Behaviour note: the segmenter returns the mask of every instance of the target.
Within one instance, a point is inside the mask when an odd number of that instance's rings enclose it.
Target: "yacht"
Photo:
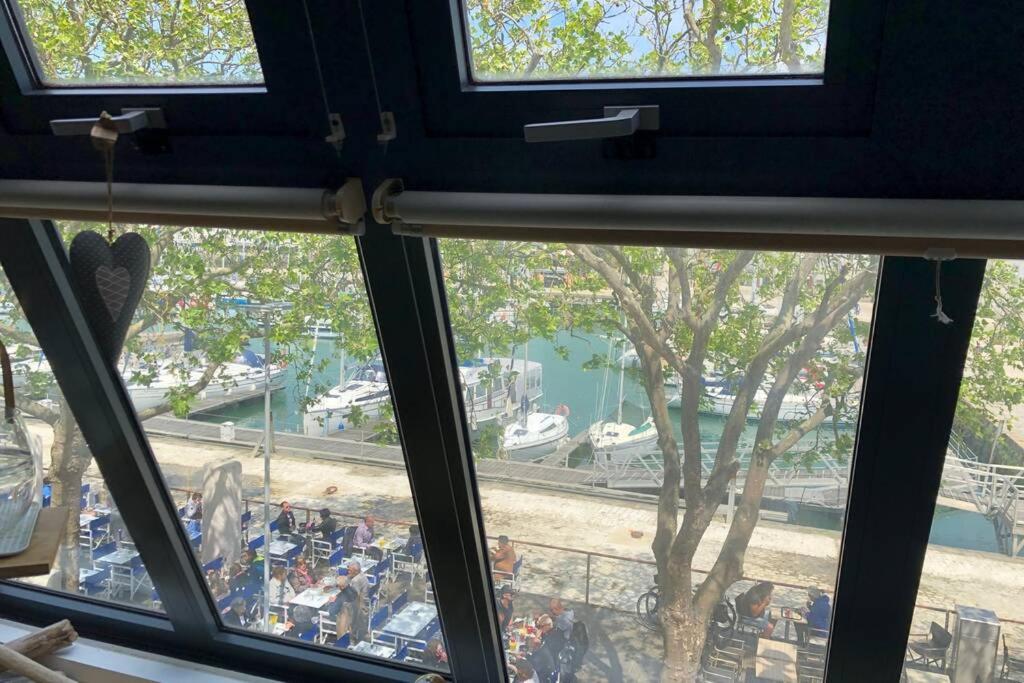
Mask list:
[[[207,386],[199,395],[200,399],[221,398],[231,395],[252,394],[262,391],[266,380],[263,356],[246,349],[233,360],[222,365]],[[165,363],[157,368],[155,376],[149,383],[138,381],[127,384],[127,390],[136,410],[140,411],[160,404],[166,400],[169,393],[172,389],[196,382],[202,377],[203,369],[198,367],[190,370],[187,379],[183,379],[170,363]],[[272,363],[269,367],[270,386],[272,390],[280,389],[283,385],[286,368]]]
[[[307,408],[303,418],[304,432],[308,435],[325,435],[352,427],[350,419],[354,409],[358,408],[365,417],[373,419],[380,416],[382,408],[390,402],[389,388],[382,360],[378,358],[356,369],[348,380],[334,387],[318,398]]]
[[[503,447],[509,459],[519,461],[532,461],[543,457],[555,451],[568,435],[568,421],[565,416],[554,414],[535,412],[520,418],[506,427],[503,436]]]
[[[638,426],[623,422],[624,375],[627,356],[625,352],[620,358],[620,367],[616,419],[597,422],[590,426],[588,433],[589,442],[594,453],[610,454],[616,458],[628,459],[633,456],[649,452],[656,447],[658,436],[653,420],[649,417]],[[602,391],[602,410],[603,412],[604,393]],[[605,388],[607,388],[607,372],[605,378]]]

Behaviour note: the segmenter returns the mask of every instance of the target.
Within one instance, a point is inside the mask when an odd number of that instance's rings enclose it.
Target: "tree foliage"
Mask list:
[[[467,27],[476,76],[483,79],[643,77],[785,72],[792,73],[820,72],[823,68],[829,2],[822,0],[466,0]]]
[[[97,82],[261,82],[262,74],[244,0],[34,0],[17,0],[24,26],[31,40],[43,77],[50,81]]]

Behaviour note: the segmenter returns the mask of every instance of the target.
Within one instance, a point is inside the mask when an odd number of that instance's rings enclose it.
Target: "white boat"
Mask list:
[[[521,418],[506,427],[503,436],[503,447],[510,460],[523,461],[533,461],[554,452],[568,435],[568,420],[565,416],[538,412]]]
[[[460,365],[459,371],[467,417],[472,432],[476,432],[482,425],[495,420],[504,421],[516,417],[521,412],[525,397],[527,406],[536,404],[542,396],[543,367],[541,363],[522,359],[500,358],[478,358]]]
[[[500,418],[509,419],[516,416],[524,394],[531,405],[542,396],[542,367],[540,363],[504,358],[478,358],[460,365],[459,372],[468,419],[472,430],[476,431],[481,424]],[[390,400],[389,389],[382,362],[378,359],[357,370],[349,380],[331,389],[308,407],[303,417],[304,431],[307,435],[325,435],[351,427],[350,418],[353,407],[358,406],[366,417],[374,418],[380,416],[380,409]]]
[[[221,398],[236,395],[255,394],[264,390],[265,374],[262,357],[250,351],[245,351],[232,361],[222,365],[204,390],[199,393],[199,399]],[[128,384],[127,388],[136,410],[142,410],[161,404],[166,400],[170,390],[194,383],[201,378],[203,371],[200,367],[191,370],[187,379],[183,379],[170,365],[165,363],[157,371],[155,378],[148,383],[134,382]],[[269,370],[271,390],[277,390],[283,386],[286,368],[271,363]]]
[[[315,339],[322,340],[332,340],[341,338],[341,335],[333,329],[329,321],[321,320],[315,320],[307,319],[306,335]]]
[[[657,448],[658,433],[651,417],[638,426],[621,422],[606,421],[596,423],[589,428],[589,438],[591,446],[594,452],[609,453],[616,460],[650,452]]]
[[[389,389],[383,364],[380,359],[375,359],[355,371],[349,379],[318,398],[307,408],[303,417],[304,431],[307,435],[324,435],[352,427],[350,419],[354,409],[358,409],[367,418],[379,417],[382,407],[388,404],[390,397]]]
[[[588,436],[593,453],[610,455],[615,460],[632,458],[632,456],[649,452],[656,447],[658,434],[652,418],[648,418],[638,426],[623,422],[622,410],[624,395],[624,373],[626,362],[625,352],[620,358],[620,367],[616,420],[599,421],[589,427]],[[603,389],[600,408],[603,412],[605,391]],[[606,371],[604,385],[607,389],[607,371]],[[609,348],[609,358],[611,354],[611,348]]]

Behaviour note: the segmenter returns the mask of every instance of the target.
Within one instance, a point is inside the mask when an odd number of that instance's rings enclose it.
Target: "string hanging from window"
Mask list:
[[[941,270],[942,260],[936,258],[935,265],[935,292],[936,312],[930,316],[937,319],[939,323],[947,325],[953,323],[953,319],[944,312],[941,291]]]

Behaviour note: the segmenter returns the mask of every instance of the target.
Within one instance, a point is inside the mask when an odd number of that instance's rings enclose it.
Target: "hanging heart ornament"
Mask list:
[[[77,234],[72,241],[69,249],[70,271],[85,315],[101,349],[110,362],[116,365],[134,314],[146,287],[151,263],[149,246],[141,235],[131,232],[124,233],[111,243],[97,232],[84,231]]]

